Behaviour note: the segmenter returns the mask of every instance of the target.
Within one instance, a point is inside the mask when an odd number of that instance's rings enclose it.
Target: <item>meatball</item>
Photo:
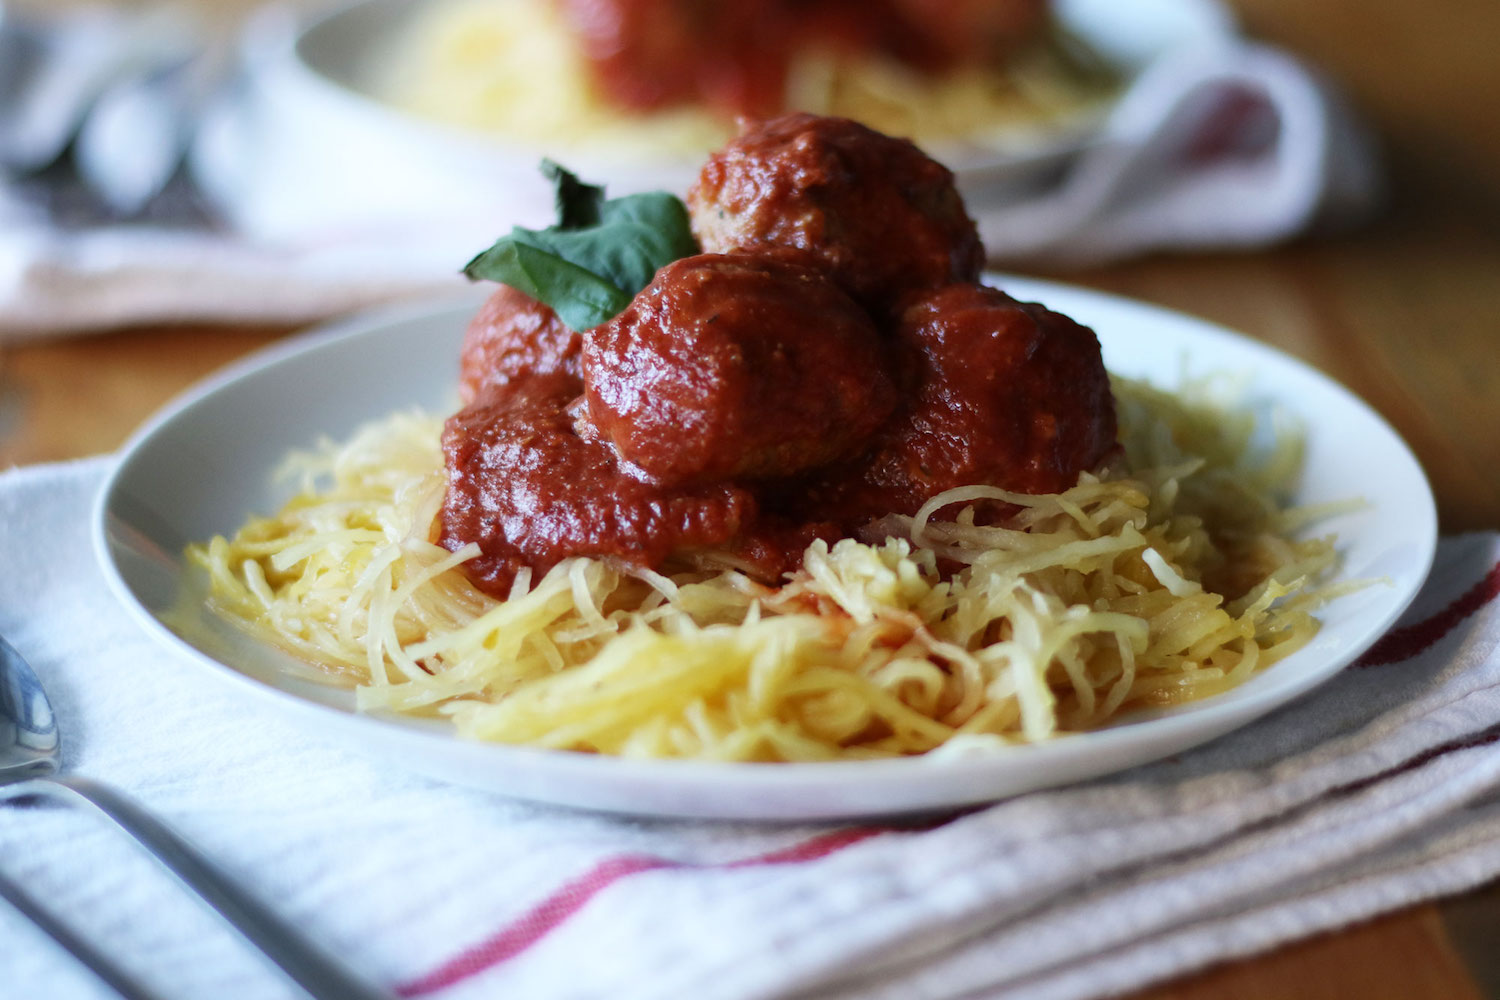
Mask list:
[[[700,0],[556,0],[557,8],[577,39],[597,87],[619,105],[637,112],[700,102],[729,114],[772,114],[782,108],[790,53],[783,43],[797,13],[782,0],[735,0],[729,3],[705,3]]]
[[[885,371],[885,346],[870,317],[823,273],[798,256],[783,251],[771,254],[703,254],[666,265],[622,313],[586,334],[582,369],[592,421],[624,458],[655,483],[673,485],[787,476],[856,454],[895,406],[895,391]]]
[[[499,391],[489,392],[447,421],[442,441],[449,484],[438,518],[438,543],[454,551],[474,541],[482,554],[465,565],[471,580],[483,590],[504,598],[522,566],[542,573],[570,556],[615,557],[647,567],[659,567],[674,551],[720,547],[733,540],[756,514],[755,500],[745,491],[724,482],[697,489],[668,489],[647,484],[623,472],[609,443],[577,434],[571,413],[581,387],[577,380],[563,373],[518,377]]]
[[[564,373],[580,378],[581,337],[562,322],[551,308],[508,286],[502,285],[486,302],[470,323],[466,331],[460,361],[460,400],[467,405],[490,389],[530,375]]]
[[[855,298],[880,312],[908,291],[978,279],[984,253],[974,224],[966,213],[950,172],[908,141],[885,136],[851,120],[798,113],[783,116],[752,127],[709,158],[688,197],[694,232],[707,252],[786,246],[812,253]]]
[[[869,457],[824,478],[804,502],[842,512],[852,523],[889,513],[913,513],[931,496],[959,485],[987,484],[1022,493],[1054,493],[1073,486],[1081,472],[1098,468],[1115,448],[1116,428],[1113,399],[1097,340],[1091,330],[1037,304],[1019,302],[997,289],[962,283],[917,297],[902,309],[895,331],[906,380],[905,405],[879,433]]]
[[[957,65],[996,65],[1006,53],[1035,38],[1045,29],[1049,14],[1047,0],[888,0],[900,21],[930,54],[927,68],[942,70]]]

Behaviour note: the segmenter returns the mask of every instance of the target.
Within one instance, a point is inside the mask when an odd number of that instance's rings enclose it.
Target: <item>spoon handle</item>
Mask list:
[[[310,941],[303,934],[245,890],[234,879],[159,820],[109,786],[85,778],[61,775],[30,782],[37,791],[56,789],[68,797],[91,804],[132,837],[192,891],[233,925],[248,942],[259,949],[310,995],[318,1000],[392,1000],[392,994],[364,979]]]
[[[77,935],[19,886],[0,873],[0,897],[53,939],[126,1000],[163,1000],[161,995],[147,987],[88,942]]]

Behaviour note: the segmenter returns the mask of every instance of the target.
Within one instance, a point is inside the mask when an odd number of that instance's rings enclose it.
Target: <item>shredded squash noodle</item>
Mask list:
[[[476,591],[460,568],[477,546],[451,553],[428,540],[444,487],[439,418],[404,412],[291,461],[302,491],[275,516],[253,519],[235,535],[190,548],[190,558],[206,571],[215,610],[317,667],[329,680],[355,685],[361,709],[448,716],[463,737],[628,756],[774,761],[868,758],[1036,741],[1101,724],[1126,709],[1174,704],[1224,691],[1307,643],[1319,627],[1311,612],[1338,589],[1321,581],[1337,560],[1332,538],[1300,538],[1308,521],[1328,512],[1282,506],[1301,463],[1300,439],[1290,427],[1265,437],[1247,409],[1223,402],[1223,385],[1209,379],[1170,393],[1116,378],[1124,461],[1103,478],[1087,475],[1066,493],[1031,497],[980,485],[941,493],[912,517],[887,517],[861,539],[809,546],[800,572],[773,589],[732,570],[656,573],[596,559],[571,558],[536,580],[523,573],[506,601]],[[977,523],[973,503],[1005,501],[1015,512],[1000,524]]]

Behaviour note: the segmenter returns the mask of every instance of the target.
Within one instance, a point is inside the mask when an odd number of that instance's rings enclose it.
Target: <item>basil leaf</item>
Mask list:
[[[664,192],[651,192],[618,198],[602,203],[601,222],[606,225],[639,226],[644,231],[641,238],[649,240],[654,254],[667,258],[664,263],[698,253],[699,247],[691,232],[690,220],[686,206],[679,198]]]
[[[552,307],[565,324],[574,330],[583,331],[611,319],[628,305],[632,296],[596,274],[563,258],[544,245],[538,246],[532,240],[537,234],[517,227],[512,233],[470,262],[464,271],[471,277],[478,276],[500,281]]]
[[[541,173],[555,184],[555,199],[559,228],[570,229],[596,225],[600,217],[600,209],[604,199],[604,187],[584,183],[574,174],[551,159],[544,159],[541,164]]]
[[[665,264],[698,251],[684,203],[666,192],[652,192],[605,200],[603,188],[583,183],[575,175],[551,161],[543,161],[542,170],[555,183],[559,224],[539,231],[517,227],[467,264],[463,271],[471,278],[504,282],[552,307],[569,327],[581,331],[604,322],[620,312]]]

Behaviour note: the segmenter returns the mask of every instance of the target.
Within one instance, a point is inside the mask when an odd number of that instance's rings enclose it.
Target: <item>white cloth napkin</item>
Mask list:
[[[1118,102],[1097,139],[1077,157],[1062,183],[1020,199],[995,199],[974,212],[990,258],[1002,261],[1041,261],[1070,266],[1099,263],[1149,251],[1251,248],[1271,245],[1318,226],[1346,226],[1367,214],[1381,200],[1381,177],[1369,135],[1335,92],[1304,64],[1274,48],[1228,38],[1180,50],[1148,67]]]
[[[420,205],[422,180],[430,180],[434,207],[445,201],[439,167],[413,155],[409,140],[352,164],[282,163],[290,153],[264,154],[264,113],[221,107],[199,142],[196,179],[240,229],[221,232],[130,226],[60,230],[7,200],[0,184],[0,337],[38,335],[166,320],[297,322],[452,284],[462,263],[515,222],[544,223],[549,205],[517,206],[502,179],[485,189],[490,202],[401,215],[429,221],[359,228],[351,223],[407,201]],[[1377,161],[1355,117],[1310,69],[1284,53],[1227,35],[1175,48],[1140,74],[1101,126],[1048,182],[976,176],[965,194],[994,262],[1084,265],[1153,251],[1260,247],[1293,237],[1323,223],[1355,220],[1373,209],[1381,193]],[[242,93],[255,94],[254,73],[272,74],[275,59],[249,63],[252,80]],[[350,200],[366,190],[377,200],[365,217]]]
[[[308,733],[150,640],[113,602],[93,564],[86,519],[109,458],[0,473],[0,629],[35,666],[59,713],[68,768],[119,785],[167,818],[314,936],[406,996],[735,1000],[977,997],[1070,1000],[1113,994],[1479,883],[1500,873],[1500,535],[1444,539],[1431,580],[1400,625],[1357,664],[1291,707],[1194,752],[1077,787],[1041,792],[922,825],[799,827],[628,820],[528,805],[394,771]],[[243,1000],[290,996],[288,989],[125,843],[84,813],[0,805],[0,866],[166,997]],[[72,1000],[109,994],[15,914],[0,909],[0,994]]]

